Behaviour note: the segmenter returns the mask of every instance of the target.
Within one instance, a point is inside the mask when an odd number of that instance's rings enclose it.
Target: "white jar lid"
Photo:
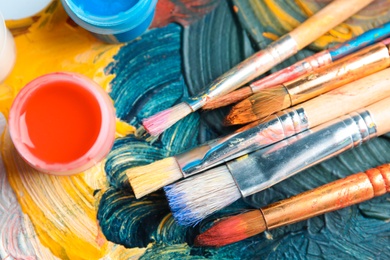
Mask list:
[[[7,0],[0,0],[0,10],[3,14],[5,20],[17,20],[22,19],[33,16],[48,6],[52,1],[53,0],[11,0],[13,1]]]

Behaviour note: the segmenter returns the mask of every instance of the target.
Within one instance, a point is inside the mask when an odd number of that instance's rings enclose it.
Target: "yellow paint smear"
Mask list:
[[[99,231],[96,217],[97,213],[97,202],[93,195],[94,189],[103,188],[98,185],[105,185],[105,178],[93,183],[92,178],[105,177],[103,167],[95,167],[89,172],[71,176],[61,177],[44,174],[36,171],[24,163],[15,150],[7,132],[4,141],[2,151],[10,184],[15,192],[23,212],[28,215],[36,232],[42,244],[49,249],[53,254],[61,259],[86,259],[90,260],[97,259],[110,255],[117,256],[123,254],[127,256],[139,256],[144,250],[129,250],[107,241]],[[37,77],[51,72],[64,71],[77,72],[83,74],[97,82],[104,90],[109,90],[109,85],[114,75],[105,75],[104,68],[113,61],[113,57],[118,51],[121,45],[108,45],[97,40],[88,32],[77,26],[68,18],[59,1],[53,1],[47,12],[40,16],[38,21],[29,27],[29,31],[15,37],[15,41],[17,49],[17,58],[15,66],[12,72],[5,82],[0,85],[0,112],[7,117],[12,101],[21,88]],[[134,131],[131,126],[118,122],[118,132],[122,135]]]
[[[94,205],[93,191],[83,180],[82,174],[66,177],[61,177],[44,174],[36,171],[27,165],[18,155],[12,144],[7,132],[4,138],[3,156],[7,171],[7,175],[10,183],[15,192],[23,212],[29,216],[34,227],[35,231],[43,245],[51,250],[53,254],[61,259],[99,259],[104,255],[107,242],[99,246],[96,240],[98,229],[96,222],[96,211]]]
[[[15,96],[18,91],[29,82],[37,77],[48,73],[60,71],[68,71],[81,73],[93,79],[105,89],[109,89],[109,83],[115,75],[105,75],[103,70],[112,60],[113,55],[119,50],[120,45],[109,45],[98,41],[88,32],[77,26],[70,20],[58,1],[53,2],[54,7],[50,9],[53,13],[47,13],[41,17],[37,22],[30,27],[29,32],[15,37],[15,41],[17,50],[17,57],[14,69],[4,83],[0,85],[0,97],[5,96],[9,99],[10,94]],[[8,112],[5,107],[1,107],[0,112]]]
[[[350,39],[355,35],[362,33],[362,31],[357,31],[352,28],[352,26],[349,26],[345,23],[341,23],[319,38],[310,45],[314,47],[320,49],[324,49],[330,45],[330,44],[339,43],[346,41]],[[313,15],[326,5],[321,5],[317,3],[310,1],[307,2],[303,0],[295,0],[298,6],[302,9],[305,14],[309,17]],[[333,20],[333,17],[329,18]]]
[[[275,41],[279,39],[279,36],[273,33],[269,32],[265,32],[264,31],[263,36],[273,41]]]
[[[273,0],[265,0],[265,2],[268,7],[275,17],[277,17],[278,21],[283,27],[285,30],[290,31],[297,27],[300,23],[298,20],[293,17],[287,12],[281,8],[281,7],[278,3]]]
[[[134,134],[136,129],[135,128],[135,127],[131,125],[126,122],[122,121],[118,119],[117,118],[116,125],[116,137],[122,137],[126,136],[130,134]]]

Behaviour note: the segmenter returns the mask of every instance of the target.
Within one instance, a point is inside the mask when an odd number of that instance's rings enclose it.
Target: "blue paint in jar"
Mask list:
[[[157,2],[157,0],[61,0],[65,10],[72,19],[80,26],[89,31],[99,39],[109,43],[117,43],[130,41],[141,35],[150,25],[153,19]]]

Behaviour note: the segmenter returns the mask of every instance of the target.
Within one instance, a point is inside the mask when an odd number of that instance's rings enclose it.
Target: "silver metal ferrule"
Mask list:
[[[368,111],[362,110],[334,120],[328,123],[303,132],[278,143],[252,153],[247,156],[241,157],[226,164],[230,171],[239,189],[244,197],[248,196],[270,187],[279,182],[294,175],[303,170],[361,144],[376,136],[377,128]]]
[[[270,44],[264,49],[254,54],[234,67],[211,83],[207,89],[198,95],[184,100],[192,109],[194,111],[200,109],[207,101],[231,92],[239,87],[271,69],[273,67],[294,54],[299,50],[296,42],[290,35],[285,35],[278,40]]]
[[[183,176],[187,177],[243,155],[275,143],[279,141],[308,129],[308,120],[303,108],[296,109],[289,109],[278,113],[266,122],[257,125],[241,132],[235,133],[208,143],[176,156],[175,157],[182,170]]]
[[[328,51],[322,51],[312,56],[310,56],[306,58],[301,62],[299,67],[303,67],[301,69],[304,73],[308,73],[331,63],[332,61],[332,57]]]

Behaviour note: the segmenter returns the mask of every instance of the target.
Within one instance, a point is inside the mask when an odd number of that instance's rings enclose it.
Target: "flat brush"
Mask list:
[[[344,208],[385,194],[390,191],[390,164],[385,164],[378,167],[370,169],[364,172],[357,173],[289,198],[272,204],[258,210],[253,210],[234,216],[219,221],[209,229],[196,237],[195,244],[202,246],[211,246],[218,247],[237,242],[256,235],[262,232],[301,221],[323,214]]]
[[[325,67],[275,87],[263,90],[236,104],[227,116],[225,120],[226,125],[244,124],[250,122],[266,117],[276,112],[305,101],[331,90],[381,70],[390,66],[390,59],[389,50],[390,38],[383,41],[367,47],[359,51],[349,55]]]
[[[214,109],[232,104],[240,101],[248,97],[253,94],[270,87],[276,86],[316,70],[329,64],[365,47],[384,39],[390,36],[390,23],[387,23],[379,27],[369,30],[362,34],[350,40],[323,51],[299,61],[292,65],[254,82],[249,85],[212,100],[204,105],[202,109]]]
[[[386,98],[367,107],[336,119],[286,139],[275,144],[228,162],[199,174],[170,185],[164,188],[172,213],[177,222],[182,225],[194,225],[216,211],[225,207],[239,199],[264,190],[298,173],[305,169],[357,146],[375,137],[390,131],[390,125],[388,121],[390,117],[390,110],[389,106],[390,98]]]
[[[299,26],[287,34],[272,43],[266,48],[254,54],[218,78],[208,86],[204,92],[166,110],[160,112],[144,120],[143,123],[144,128],[152,135],[158,135],[181,119],[204,106],[206,102],[230,92],[235,89],[252,80],[293,55],[316,39],[372,2],[374,0],[334,0]]]
[[[369,105],[390,95],[390,69],[386,69],[346,85],[284,111],[271,116],[262,122],[255,122],[228,136],[212,141],[180,154],[160,160],[148,165],[127,169],[126,173],[136,197],[139,198],[180,179],[188,177],[227,161],[274,143],[305,130],[316,126],[362,107]]]

